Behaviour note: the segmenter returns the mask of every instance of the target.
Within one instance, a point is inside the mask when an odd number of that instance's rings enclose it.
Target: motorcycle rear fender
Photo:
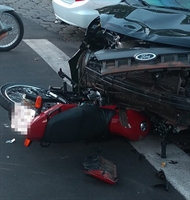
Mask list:
[[[82,53],[83,53],[84,49],[80,48],[72,57],[69,61],[68,61],[71,73],[71,77],[74,82],[77,83],[78,83],[78,72],[77,68],[78,60]]]
[[[77,67],[78,61],[82,53],[87,49],[89,45],[92,46],[93,46],[93,43],[91,43],[91,38],[96,37],[98,32],[101,28],[100,23],[100,19],[101,18],[97,17],[90,23],[86,31],[84,40],[82,42],[79,49],[72,57],[68,62],[70,67],[72,81],[73,79],[77,84],[78,82],[78,72]]]

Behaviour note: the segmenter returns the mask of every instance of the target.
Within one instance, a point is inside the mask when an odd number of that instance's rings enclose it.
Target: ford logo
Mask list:
[[[140,53],[134,56],[136,60],[141,61],[148,61],[153,59],[157,57],[156,56],[154,53]]]

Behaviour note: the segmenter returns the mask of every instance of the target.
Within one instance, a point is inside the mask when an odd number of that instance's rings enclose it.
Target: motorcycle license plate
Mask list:
[[[36,111],[32,109],[28,106],[25,106],[20,103],[16,103],[14,107],[14,109],[11,115],[11,128],[15,130],[14,131],[20,132],[21,135],[27,135],[27,131],[29,127],[32,120],[34,119]]]

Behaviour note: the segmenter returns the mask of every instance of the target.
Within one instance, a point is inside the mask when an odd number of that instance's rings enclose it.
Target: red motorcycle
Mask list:
[[[145,137],[149,132],[150,128],[150,122],[149,118],[140,112],[134,110],[121,108],[115,105],[103,106],[98,106],[94,104],[88,103],[84,103],[80,105],[76,104],[57,104],[49,109],[42,112],[43,103],[43,99],[40,97],[38,97],[35,103],[35,107],[35,113],[33,112],[33,116],[35,115],[31,121],[25,121],[25,126],[19,127],[17,120],[29,119],[29,117],[25,115],[34,110],[34,109],[31,109],[27,106],[15,105],[14,111],[12,117],[12,127],[16,130],[26,135],[25,146],[29,146],[33,141],[40,141],[42,146],[47,146],[51,143],[59,143],[72,142],[82,140],[90,140],[94,138],[102,137],[106,137],[110,134],[115,134],[123,136],[132,141],[136,141],[141,139]]]

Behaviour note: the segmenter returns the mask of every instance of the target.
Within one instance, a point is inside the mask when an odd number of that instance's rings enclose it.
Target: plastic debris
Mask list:
[[[171,161],[168,162],[171,164],[178,164],[178,162],[176,161],[171,160]]]
[[[15,138],[11,139],[13,140],[7,140],[6,142],[7,144],[11,144],[15,142]]]
[[[7,128],[11,127],[7,124],[4,124],[5,129],[6,128]]]
[[[60,20],[56,19],[54,23],[57,24],[61,23],[60,22]]]
[[[88,156],[85,158],[85,162],[83,164],[85,170],[83,170],[84,172],[85,173],[101,180],[107,183],[112,184],[116,183],[118,179],[117,173],[117,169],[115,164],[108,160],[107,160],[100,156],[94,155],[96,156]]]
[[[163,167],[167,166],[166,165],[166,162],[162,162],[161,165]]]
[[[139,160],[141,161],[146,158],[144,154],[141,153],[139,156]]]
[[[167,179],[163,170],[161,170],[156,173],[157,177],[164,180],[166,182],[163,184],[159,184],[153,186],[155,187],[164,187],[166,190],[167,192],[169,189],[169,184]]]

